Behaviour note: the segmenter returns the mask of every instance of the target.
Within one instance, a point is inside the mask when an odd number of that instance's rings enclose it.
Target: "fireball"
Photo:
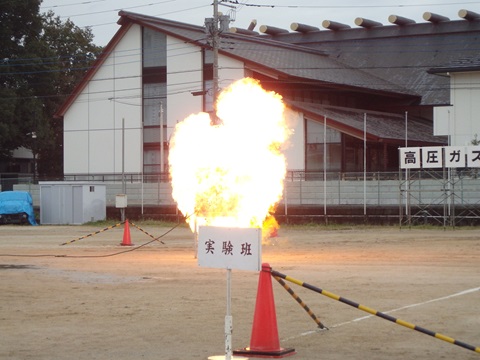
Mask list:
[[[170,142],[169,162],[173,197],[193,232],[201,225],[237,227],[261,227],[265,224],[277,224],[272,219],[272,211],[282,196],[284,179],[286,172],[286,160],[281,150],[290,133],[286,123],[284,113],[285,109],[281,96],[273,92],[265,91],[255,79],[245,78],[232,84],[219,95],[216,106],[218,121],[213,124],[208,113],[194,114],[177,124]]]

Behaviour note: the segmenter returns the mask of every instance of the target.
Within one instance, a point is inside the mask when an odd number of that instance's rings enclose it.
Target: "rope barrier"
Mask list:
[[[62,246],[84,239],[98,234],[105,231],[110,230],[121,225],[125,223],[125,221],[108,227],[90,234],[72,240],[61,244],[59,245]]]
[[[318,318],[310,309],[293,290],[279,277],[277,276],[273,276],[284,288],[298,303],[309,315],[316,323],[320,329],[327,329],[328,331],[328,328],[324,326]]]
[[[271,273],[273,277],[278,277],[326,296],[330,298],[346,304],[353,307],[397,324],[408,328],[417,331],[444,341],[464,348],[475,352],[480,353],[480,347],[476,347],[444,335],[439,333],[434,332],[424,328],[386,314],[339,296],[330,292],[293,278],[278,272],[272,269]]]
[[[158,241],[163,244],[166,244],[161,240],[160,240],[143,229],[138,226],[132,222],[130,222],[130,225],[134,226],[136,228],[148,236],[156,241]]]
[[[0,254],[0,257],[51,257],[74,258],[99,258],[110,257],[134,251],[139,249],[154,242],[155,241],[159,241],[159,239],[164,237],[182,224],[179,222],[174,226],[169,229],[159,236],[141,245],[134,247],[130,249],[104,255],[75,255],[53,254]],[[126,222],[121,222],[121,223],[108,227],[102,230],[65,243],[60,245],[70,244],[70,243],[93,235],[106,230],[111,229],[117,226],[124,224]],[[185,219],[188,219],[191,215],[186,216]]]

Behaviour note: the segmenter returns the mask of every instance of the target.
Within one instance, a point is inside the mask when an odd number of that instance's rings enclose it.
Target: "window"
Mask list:
[[[156,67],[166,67],[167,62],[166,59],[166,35],[162,33],[152,30],[148,28],[143,28],[143,68]]]
[[[166,130],[164,133],[164,139],[161,139],[161,131],[167,123],[166,115],[167,99],[167,56],[166,35],[148,28],[143,28],[143,71],[142,75],[143,83],[143,127],[144,173],[149,174],[157,173],[161,172],[161,154],[160,149],[164,145]]]
[[[325,162],[326,164],[325,171],[341,171],[341,153],[342,149],[341,140],[341,134],[339,131],[326,127],[326,130],[323,123],[306,119],[306,171],[323,171]]]
[[[164,116],[166,113],[166,83],[160,84],[144,84],[144,126],[160,126],[161,111]]]
[[[344,172],[360,172],[364,171],[364,140],[345,135],[345,159]]]
[[[144,173],[147,174],[159,173],[160,171],[160,149],[145,149],[144,152]]]

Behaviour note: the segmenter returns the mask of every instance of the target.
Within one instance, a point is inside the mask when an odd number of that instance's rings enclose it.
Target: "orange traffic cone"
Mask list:
[[[295,354],[295,349],[291,348],[280,348],[278,333],[274,300],[271,277],[271,268],[269,264],[264,263],[260,272],[254,317],[250,343],[249,347],[232,352],[237,355],[244,355],[256,357],[281,358]]]
[[[123,240],[121,244],[121,246],[133,246],[133,244],[131,242],[130,232],[128,218],[125,222],[124,229]]]

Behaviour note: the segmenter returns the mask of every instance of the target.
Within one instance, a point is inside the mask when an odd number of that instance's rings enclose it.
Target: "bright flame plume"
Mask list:
[[[271,213],[283,194],[283,182],[286,172],[286,160],[280,149],[290,134],[286,124],[284,112],[285,108],[280,95],[265,91],[255,79],[245,78],[234,83],[219,95],[217,103],[217,115],[220,120],[219,125],[212,125],[208,113],[194,114],[177,124],[170,143],[169,162],[173,190],[172,195],[180,210],[186,217],[190,227],[194,232],[199,225],[239,227],[278,226]]]

